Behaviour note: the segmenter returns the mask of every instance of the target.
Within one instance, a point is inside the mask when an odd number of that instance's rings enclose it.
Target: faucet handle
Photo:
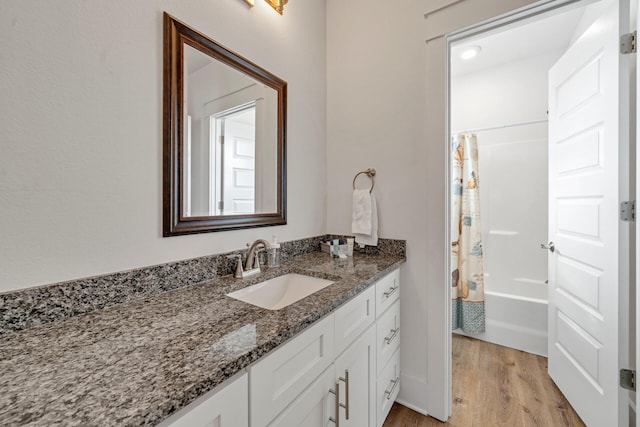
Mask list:
[[[243,276],[242,259],[242,255],[237,253],[228,255],[227,256],[228,259],[237,259],[236,267],[235,268],[234,278],[242,278]]]
[[[255,269],[258,268],[259,270],[260,266],[260,259],[259,254],[264,251],[264,248],[256,248],[253,262],[253,266],[251,268]]]

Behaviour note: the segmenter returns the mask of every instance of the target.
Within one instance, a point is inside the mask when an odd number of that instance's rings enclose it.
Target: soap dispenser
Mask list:
[[[277,240],[277,235],[273,233],[272,238],[272,242],[270,243],[270,247],[268,251],[268,267],[280,267],[280,245]]]

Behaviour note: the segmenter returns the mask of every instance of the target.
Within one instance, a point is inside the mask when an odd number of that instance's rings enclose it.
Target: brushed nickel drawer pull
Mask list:
[[[396,292],[399,288],[399,286],[397,285],[392,286],[394,287],[389,288],[389,290],[388,291],[383,293],[383,295],[387,298],[388,298]]]
[[[335,418],[330,416],[329,421],[330,421],[334,423],[336,427],[339,427],[339,410],[340,406],[339,397],[340,393],[339,392],[339,383],[335,383],[335,391],[331,389],[329,389],[329,393],[334,394],[335,396]]]
[[[339,377],[339,380],[344,382],[345,384],[345,390],[346,398],[345,405],[341,404],[339,405],[345,409],[345,416],[346,420],[349,420],[349,394],[350,396],[349,389],[349,371],[345,369],[345,376],[343,377]]]
[[[390,335],[384,338],[385,342],[388,344],[389,344],[394,340],[398,333],[400,329],[401,328],[395,328],[390,331],[391,333]]]
[[[399,382],[399,377],[395,378],[397,379],[391,381],[392,385],[393,384],[389,390],[385,390],[385,392],[384,392],[387,396],[387,400],[390,400],[391,396],[396,388]]]

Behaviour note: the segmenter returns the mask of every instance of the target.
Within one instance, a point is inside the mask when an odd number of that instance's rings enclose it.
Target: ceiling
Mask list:
[[[585,9],[582,7],[555,14],[509,28],[484,34],[458,42],[452,46],[451,57],[451,75],[460,75],[537,55],[566,49],[570,44],[577,25]],[[467,60],[460,59],[460,53],[470,46],[480,46],[481,50],[474,58]]]

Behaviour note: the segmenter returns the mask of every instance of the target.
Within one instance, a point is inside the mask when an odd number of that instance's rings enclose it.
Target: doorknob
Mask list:
[[[550,241],[548,245],[542,244],[540,245],[541,249],[548,249],[552,254],[555,250],[555,247],[554,242]]]

